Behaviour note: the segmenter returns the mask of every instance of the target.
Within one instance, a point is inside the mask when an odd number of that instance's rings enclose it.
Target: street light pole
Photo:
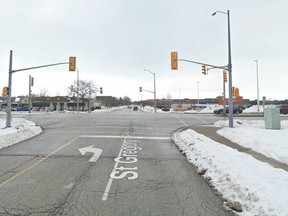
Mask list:
[[[77,72],[77,113],[79,113],[79,71],[77,67],[76,66]]]
[[[155,73],[154,73],[151,71],[147,69],[144,69],[144,71],[147,71],[153,75],[154,79],[154,93],[153,91],[154,95],[154,111],[156,114],[156,84]]]
[[[212,15],[213,16],[215,16],[217,12],[218,13],[226,14],[228,18],[228,64],[227,69],[228,67],[229,85],[229,111],[228,115],[229,119],[229,127],[232,128],[233,128],[233,104],[232,87],[232,68],[231,51],[231,45],[230,28],[230,13],[228,9],[227,12],[219,11],[214,12]]]
[[[255,60],[256,64],[256,70],[257,84],[257,110],[259,113],[259,104],[260,106],[259,99],[259,87],[258,72],[258,60]]]
[[[197,110],[199,110],[199,83],[201,82],[197,82],[197,98],[198,106]]]

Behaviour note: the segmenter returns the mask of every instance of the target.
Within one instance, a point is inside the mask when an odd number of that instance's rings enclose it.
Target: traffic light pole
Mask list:
[[[8,83],[9,92],[8,99],[6,109],[6,128],[11,127],[11,104],[12,86],[12,74],[16,72],[24,71],[29,70],[41,68],[48,67],[65,64],[69,64],[69,62],[65,62],[52,64],[39,66],[27,68],[20,69],[14,70],[12,68],[13,56],[13,52],[11,49],[10,51],[9,65],[9,69],[8,76],[9,74]]]
[[[223,114],[225,117],[226,113],[226,90],[225,85],[225,81],[223,78]]]
[[[28,112],[31,113],[31,80],[32,78],[30,74],[29,76],[29,87],[28,102]]]
[[[6,127],[11,127],[11,101],[12,85],[12,72],[13,74],[12,67],[13,56],[13,52],[14,51],[10,50],[9,68],[9,72],[8,85],[9,91],[7,104],[6,109]]]

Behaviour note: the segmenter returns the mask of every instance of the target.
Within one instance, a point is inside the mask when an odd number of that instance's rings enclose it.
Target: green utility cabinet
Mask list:
[[[279,130],[281,129],[280,116],[280,112],[278,108],[266,108],[265,107],[264,112],[265,128],[268,129],[274,129]]]

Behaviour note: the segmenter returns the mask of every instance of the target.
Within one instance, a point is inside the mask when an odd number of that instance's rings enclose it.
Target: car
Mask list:
[[[27,107],[19,107],[18,106],[17,111],[29,111],[29,108]]]
[[[133,108],[133,111],[137,111],[138,109],[137,105],[136,107],[135,105]]]
[[[31,111],[36,112],[42,111],[41,110],[41,108],[39,107],[33,107]]]
[[[280,114],[288,114],[288,104],[283,104],[276,107],[279,108]]]
[[[169,107],[164,107],[163,106],[162,111],[166,111],[166,112],[171,110],[171,108]]]
[[[237,107],[233,107],[233,114],[239,114],[243,112],[243,110],[241,108]],[[223,112],[223,108],[218,109],[214,110],[214,114],[223,114],[224,110]],[[229,107],[226,107],[226,114],[230,113],[229,112]]]

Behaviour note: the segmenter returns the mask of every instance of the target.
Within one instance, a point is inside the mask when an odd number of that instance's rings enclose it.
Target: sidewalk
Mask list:
[[[218,127],[206,126],[190,126],[187,128],[189,128],[200,134],[201,134],[217,142],[237,150],[240,152],[242,152],[250,155],[256,159],[262,162],[268,163],[269,164],[275,168],[279,168],[288,171],[288,165],[284,163],[276,161],[252,150],[248,148],[245,148],[233,142],[218,134],[217,135],[217,130],[222,129]]]

